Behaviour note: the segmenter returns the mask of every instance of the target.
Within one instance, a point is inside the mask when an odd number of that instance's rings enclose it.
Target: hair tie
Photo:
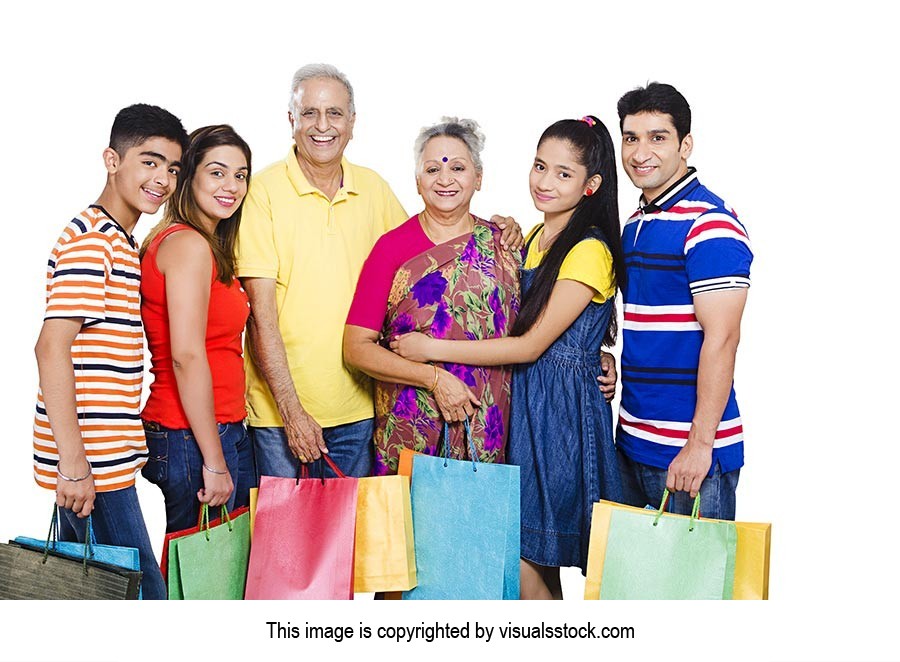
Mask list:
[[[591,127],[595,126],[597,122],[596,121],[593,117],[588,116],[584,116],[579,120],[587,124]]]

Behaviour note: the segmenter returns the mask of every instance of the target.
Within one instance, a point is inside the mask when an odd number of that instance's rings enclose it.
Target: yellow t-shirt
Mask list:
[[[373,406],[370,380],[359,372],[349,370],[342,360],[343,329],[362,265],[378,238],[409,218],[386,182],[373,171],[342,160],[343,182],[332,201],[306,180],[292,148],[287,158],[254,175],[243,209],[236,256],[237,276],[275,279],[279,327],[293,381],[302,405],[322,427],[330,427],[373,417]],[[262,427],[284,425],[266,382],[245,350],[247,381],[248,424]]]
[[[591,300],[597,303],[602,303],[615,294],[616,286],[613,274],[612,257],[605,243],[593,238],[587,238],[576,244],[563,260],[557,280],[565,279],[578,281],[594,289],[596,293]],[[524,265],[524,269],[533,269],[540,265],[549,250],[541,251],[538,248],[544,227],[540,226],[529,234],[531,241]]]

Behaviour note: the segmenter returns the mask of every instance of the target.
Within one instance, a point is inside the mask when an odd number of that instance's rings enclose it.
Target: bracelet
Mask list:
[[[437,366],[433,364],[434,372],[434,382],[430,390],[432,393],[436,389],[438,382],[439,375]]]
[[[80,482],[86,479],[92,475],[92,468],[89,462],[88,472],[83,476],[77,478],[69,477],[62,473],[57,465],[57,476],[65,481],[72,482]]]
[[[220,471],[212,468],[203,463],[203,468],[211,473],[218,475],[223,475],[228,473],[227,467],[225,470]]]

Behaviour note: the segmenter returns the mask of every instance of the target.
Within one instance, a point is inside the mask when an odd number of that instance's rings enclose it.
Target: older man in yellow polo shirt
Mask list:
[[[353,134],[355,111],[352,87],[346,77],[332,65],[315,64],[302,67],[294,75],[288,115],[295,143],[286,158],[254,175],[243,210],[237,253],[237,272],[249,296],[252,312],[248,328],[247,375],[248,419],[260,475],[294,476],[297,459],[310,462],[327,452],[346,475],[369,476],[373,460],[373,405],[369,378],[344,366],[342,354],[342,332],[361,267],[378,237],[409,218],[387,183],[372,170],[349,163],[342,155]],[[521,231],[513,222],[504,234],[515,247],[521,244]]]

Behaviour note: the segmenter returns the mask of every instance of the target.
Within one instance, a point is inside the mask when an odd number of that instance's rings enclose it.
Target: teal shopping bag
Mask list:
[[[32,549],[49,550],[69,557],[81,559],[86,556],[90,560],[101,562],[120,567],[127,570],[140,571],[140,556],[137,548],[100,544],[96,543],[90,515],[86,523],[86,543],[58,541],[58,507],[54,504],[49,537],[45,540],[21,536],[15,538],[14,542],[25,547]],[[140,590],[137,599],[142,599]]]
[[[520,516],[520,482],[518,466],[475,462],[476,455],[472,448],[472,461],[447,459],[447,427],[443,432],[444,458],[417,454],[413,460],[411,495],[418,586],[403,593],[403,599],[519,599]],[[471,438],[466,420],[466,431],[471,446]]]
[[[169,540],[168,581],[169,600],[238,600],[243,599],[249,558],[250,540],[250,512],[246,509],[236,517],[229,517],[226,507],[221,508],[222,515],[219,524],[210,526],[208,506],[204,503],[201,510],[201,523],[198,532]]]
[[[659,510],[613,509],[610,518],[601,583],[600,599],[698,599],[719,600],[732,598],[737,534],[734,522],[698,519],[700,496],[696,497],[691,518],[668,515],[664,510],[669,494],[666,489]]]

